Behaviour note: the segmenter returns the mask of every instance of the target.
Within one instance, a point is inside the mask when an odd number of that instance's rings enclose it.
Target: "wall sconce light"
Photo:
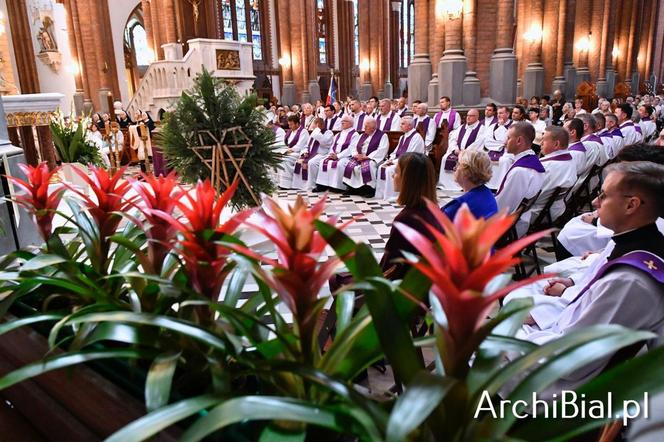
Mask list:
[[[463,0],[442,0],[444,1],[438,5],[442,11],[447,17],[450,20],[455,20],[461,18],[462,13],[463,9]]]
[[[291,65],[291,61],[290,57],[286,54],[284,54],[278,61],[280,66],[282,66],[282,68],[287,68]]]
[[[580,51],[588,51],[591,49],[591,45],[590,38],[588,37],[582,37],[577,41],[576,48]]]
[[[361,71],[365,72],[369,71],[371,66],[369,61],[366,59],[365,59],[360,63],[360,67]]]
[[[542,40],[543,36],[543,31],[541,27],[536,25],[532,25],[528,31],[524,33],[523,37],[524,37],[527,42],[532,43],[536,43]]]
[[[612,54],[613,58],[616,58],[620,56],[620,49],[618,47],[614,47],[612,51]]]
[[[69,66],[67,67],[67,71],[73,75],[76,76],[80,74],[80,66],[77,61],[73,60]]]

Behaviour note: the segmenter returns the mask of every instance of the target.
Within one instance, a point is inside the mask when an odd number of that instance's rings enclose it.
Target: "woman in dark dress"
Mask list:
[[[424,225],[423,221],[440,228],[435,218],[426,206],[425,199],[437,202],[435,170],[431,161],[428,157],[420,153],[406,153],[399,158],[393,179],[395,191],[399,192],[397,203],[404,206],[394,220],[381,262],[381,267],[386,278],[394,280],[403,278],[409,268],[408,264],[393,261],[403,257],[403,251],[416,255],[420,254],[415,247],[394,227],[394,223],[399,222],[409,226],[433,240],[433,236]]]

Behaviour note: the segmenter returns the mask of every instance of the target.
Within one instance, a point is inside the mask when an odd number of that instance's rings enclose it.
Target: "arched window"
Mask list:
[[[356,66],[359,66],[359,11],[358,0],[353,0],[354,20],[353,28],[354,30],[353,39],[354,37],[354,56],[355,60],[354,61]]]
[[[316,28],[319,59],[319,64],[329,64],[328,29],[328,18],[327,0],[316,0]]]
[[[414,5],[414,0],[402,0],[401,9],[400,43],[400,66],[405,69],[410,63],[414,55],[415,50],[414,43],[415,18]]]
[[[221,12],[223,31],[223,38],[233,40],[252,43],[253,47],[253,56],[254,60],[263,61],[265,53],[263,31],[263,4],[264,0],[221,0]]]
[[[134,54],[135,58],[136,66],[148,66],[154,59],[154,54],[148,45],[146,32],[142,24],[138,15],[134,14],[128,22],[125,28],[125,46]]]

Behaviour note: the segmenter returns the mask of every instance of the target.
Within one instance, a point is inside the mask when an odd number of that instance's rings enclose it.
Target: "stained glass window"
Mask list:
[[[400,66],[404,68],[408,66],[414,55],[415,50],[414,43],[415,15],[414,10],[414,0],[402,0],[401,7],[400,45]]]
[[[359,13],[358,0],[353,0],[354,14],[354,46],[355,52],[354,50],[355,65],[359,66]]]
[[[328,64],[327,34],[327,17],[326,0],[316,0],[316,26],[318,43],[319,61],[320,64]]]
[[[262,13],[263,15],[261,0],[221,0],[222,17],[223,27],[223,38],[226,39],[252,43],[253,53],[254,60],[263,60],[264,53],[262,27],[263,20]]]

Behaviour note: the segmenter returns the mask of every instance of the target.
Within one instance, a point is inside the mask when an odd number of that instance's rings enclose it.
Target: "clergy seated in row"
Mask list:
[[[295,164],[300,156],[301,152],[305,151],[310,137],[308,132],[300,123],[300,118],[296,115],[292,115],[287,118],[289,128],[286,132],[285,141],[285,147],[277,150],[285,155],[278,173],[278,187],[288,190],[291,186]]]
[[[356,131],[361,131],[364,126],[364,119],[368,116],[362,109],[362,105],[360,101],[356,99],[353,99],[350,104],[350,108],[352,113],[351,115],[353,118],[353,129]]]
[[[515,156],[504,149],[504,153],[499,157],[498,161],[498,165],[496,173],[496,177],[498,180],[498,185],[494,188],[498,188],[503,178],[514,162],[515,160]],[[525,108],[521,105],[517,105],[512,108],[511,113],[512,124],[519,122],[525,122],[527,121]]]
[[[581,137],[581,141],[586,149],[587,157],[587,167],[592,168],[593,165],[601,166],[605,164],[608,160],[603,146],[603,142],[601,138],[594,133],[597,131],[596,120],[590,113],[580,114],[579,118],[583,123],[583,136]]]
[[[398,131],[400,130],[400,121],[401,117],[394,111],[391,110],[391,104],[389,99],[381,99],[379,105],[379,110],[378,114],[375,118],[377,123],[377,130],[381,131],[381,132]]]
[[[619,127],[624,139],[624,146],[628,146],[634,144],[642,142],[643,138],[641,131],[641,127],[637,125],[631,120],[633,112],[632,106],[626,103],[622,103],[615,110],[615,114],[618,119]]]
[[[337,132],[341,130],[341,113],[337,113],[335,106],[329,105],[324,108],[324,116],[325,114],[324,122],[324,126],[326,130]]]
[[[314,160],[315,166],[318,170],[315,191],[322,191],[329,188],[339,190],[345,190],[345,186],[343,182],[344,177],[345,165],[350,158],[354,151],[353,147],[357,144],[359,137],[359,133],[353,128],[354,120],[352,116],[345,114],[341,117],[342,131],[337,134],[328,153],[324,155],[319,156]],[[371,118],[365,115],[363,119]]]
[[[456,181],[465,193],[459,197],[454,199],[441,208],[444,213],[450,220],[454,220],[457,212],[462,205],[466,204],[475,218],[488,218],[495,214],[498,210],[497,203],[492,191],[485,185],[490,180],[492,172],[491,161],[486,152],[479,150],[465,150],[460,152],[457,164],[453,174]]]
[[[313,123],[316,117],[314,107],[309,103],[304,103],[302,106],[302,113],[300,121],[300,124],[305,130],[310,131],[313,129]]]
[[[571,154],[567,151],[569,136],[568,132],[563,128],[556,126],[549,126],[546,129],[542,138],[542,150],[543,156],[540,161],[545,171],[541,192],[531,209],[528,218],[532,221],[538,216],[551,197],[556,188],[568,189],[574,186],[577,180],[576,172]],[[565,203],[562,198],[552,204],[550,211],[551,219],[554,221],[564,213],[565,209]]]
[[[400,138],[396,148],[388,157],[386,161],[379,166],[375,197],[379,199],[390,201],[396,200],[397,192],[394,188],[393,177],[399,157],[408,152],[424,153],[424,141],[421,135],[414,129],[413,117],[405,117],[401,119],[401,130],[403,134]]]
[[[542,139],[546,125],[545,121],[541,120],[539,117],[540,112],[538,108],[534,107],[528,108],[528,120],[535,130],[536,135],[533,144],[533,148],[535,152],[539,154],[541,150]]]
[[[493,103],[488,103],[485,108],[485,117],[479,122],[488,130],[493,128],[490,127],[494,125],[498,122],[497,111],[497,106]]]
[[[563,127],[569,133],[569,141],[568,152],[572,155],[576,172],[578,179],[578,183],[582,182],[583,178],[589,171],[592,166],[593,162],[588,160],[588,156],[586,148],[584,144],[581,140],[583,136],[583,121],[578,118],[573,118],[565,123]]]
[[[425,153],[428,154],[431,150],[436,134],[436,126],[430,116],[428,116],[428,105],[425,103],[421,103],[413,107],[414,115],[414,123],[415,127],[420,133],[424,135]]]
[[[407,112],[408,112],[407,101],[405,97],[400,97],[397,102],[397,106],[395,111],[400,118],[401,118],[405,117]]]
[[[294,165],[292,183],[290,188],[307,191],[314,188],[317,176],[320,161],[328,152],[333,142],[334,136],[333,132],[325,129],[325,121],[320,118],[316,118],[313,124],[313,128],[306,149],[302,150],[299,157]]]
[[[351,156],[344,162],[343,177],[343,182],[348,188],[348,193],[358,194],[369,197],[373,197],[375,193],[377,173],[379,164],[383,161],[389,150],[389,140],[387,134],[377,129],[378,119],[366,118],[364,124],[364,133],[359,137],[355,146],[351,146]]]
[[[273,147],[281,147],[285,146],[285,142],[286,132],[279,126],[273,123],[275,122],[271,120],[267,122],[267,126],[273,131],[275,138],[274,142],[272,144]]]
[[[529,199],[535,196],[541,191],[544,180],[545,170],[537,156],[531,148],[535,135],[535,130],[529,122],[519,122],[512,125],[508,132],[506,147],[507,153],[513,155],[514,161],[504,176],[496,194],[496,198],[499,209],[509,213],[514,213],[524,199]],[[523,213],[516,225],[517,232],[520,237],[527,231],[530,221],[530,213]]]
[[[617,119],[614,114],[605,115],[601,113],[592,114],[596,124],[596,134],[602,141],[602,151],[601,156],[604,160],[605,163],[613,159],[623,146],[623,140],[622,135],[617,134],[614,136],[609,128],[609,124],[612,124],[612,128],[616,128],[617,123]]]
[[[648,161],[614,163],[608,166],[600,195],[593,202],[604,224],[614,232],[611,245],[603,251],[604,259],[591,267],[579,281],[552,280],[543,290],[547,295],[537,296],[550,298],[553,302],[548,304],[538,301],[529,318],[516,336],[540,345],[586,327],[603,324],[617,324],[628,328],[653,332],[660,336],[664,333],[664,237],[655,224],[656,220],[664,214],[664,166]],[[556,389],[573,389],[600,373],[610,359],[604,358],[593,362],[569,375],[556,384]],[[559,307],[558,303],[564,306],[557,315],[547,307]],[[661,343],[651,340],[646,345],[650,348]],[[506,301],[519,295],[516,290]]]
[[[655,121],[653,121],[653,114],[656,110],[650,105],[642,105],[638,107],[638,112],[640,119],[638,125],[641,130],[642,137],[644,142],[651,142],[656,138],[657,134],[657,129]]]
[[[481,149],[484,143],[485,127],[479,121],[479,111],[475,109],[468,110],[466,118],[466,123],[459,126],[460,127],[450,133],[447,152],[442,158],[438,186],[447,190],[461,190],[454,178],[454,169],[456,166],[460,152],[466,150],[476,150]]]
[[[501,165],[500,160],[504,155],[507,138],[507,133],[513,122],[510,118],[509,108],[506,106],[500,106],[497,110],[497,119],[496,124],[488,128],[484,138],[484,149],[488,154],[492,162],[492,179],[488,184],[488,188],[497,189],[500,184],[502,177],[511,164],[505,164],[501,171]]]
[[[577,216],[566,223],[557,236],[556,257],[559,261],[572,256],[582,257],[591,252],[599,252],[607,245],[614,232],[607,228],[598,217],[596,211]],[[619,161],[649,161],[664,165],[664,149],[654,145],[636,144],[624,148],[615,159]],[[658,223],[664,230],[664,221],[659,219]]]

